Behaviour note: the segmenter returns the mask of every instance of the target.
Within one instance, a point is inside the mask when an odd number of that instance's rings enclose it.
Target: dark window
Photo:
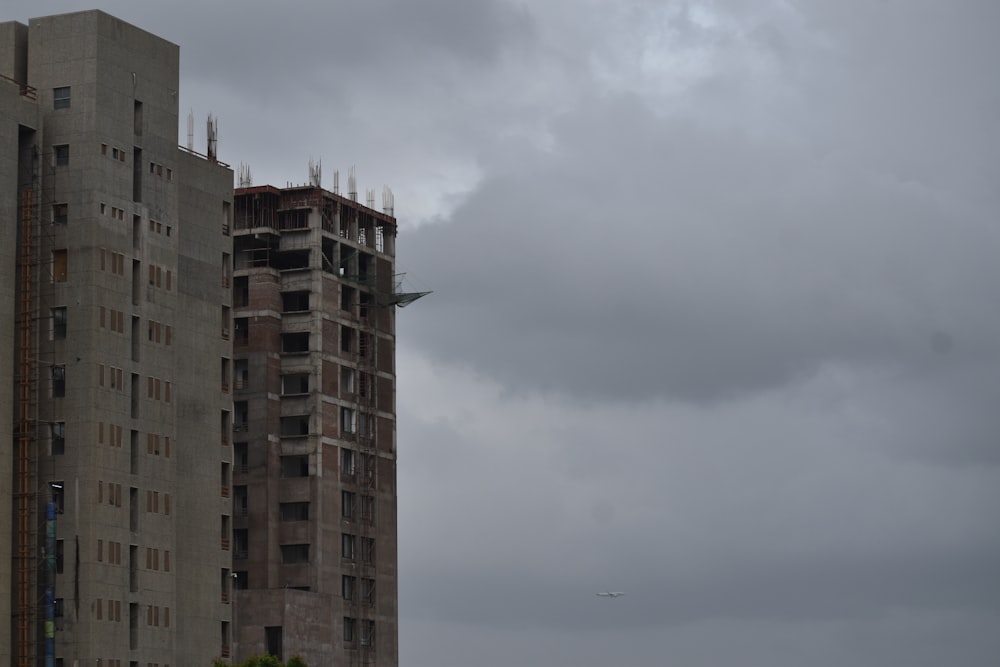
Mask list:
[[[309,518],[309,502],[291,502],[289,503],[280,503],[280,515],[282,521],[307,521]]]
[[[65,166],[69,164],[69,158],[70,152],[68,144],[54,145],[53,150],[54,162],[56,166]]]
[[[354,476],[355,471],[355,452],[349,449],[341,448],[340,466],[342,475]]]
[[[270,627],[265,627],[266,653],[276,657],[279,661],[283,660],[282,649],[282,638],[283,632],[281,626],[274,626]]]
[[[375,556],[375,542],[374,538],[366,537],[361,538],[361,558],[364,562],[373,563]]]
[[[65,397],[65,366],[53,366],[51,369],[52,395],[54,397]]]
[[[281,463],[281,476],[286,478],[297,477],[305,477],[309,475],[308,456],[304,455],[292,455],[290,456],[284,456],[280,457]]]
[[[354,535],[348,534],[342,534],[342,558],[353,560],[355,558],[356,538]]]
[[[344,600],[354,600],[355,590],[356,577],[346,575],[342,575],[342,596]]]
[[[280,432],[281,436],[291,437],[298,436],[304,436],[309,434],[309,415],[294,415],[296,416],[280,417]]]
[[[52,339],[62,339],[66,338],[67,311],[66,307],[59,307],[51,309],[52,319]]]
[[[246,345],[248,342],[248,318],[234,318],[234,344],[239,345]]]
[[[51,424],[50,423],[51,443],[51,455],[63,455],[65,451],[65,422],[56,422]]]
[[[362,620],[360,641],[363,646],[373,646],[375,639],[375,621],[364,619]]]
[[[283,312],[300,312],[309,310],[309,291],[299,291],[297,292],[288,292],[282,293]]]
[[[235,529],[233,532],[233,540],[234,544],[233,559],[246,559],[248,556],[248,529]]]
[[[65,87],[57,87],[53,88],[53,109],[61,109],[70,108],[71,104],[71,87],[67,86]]]
[[[52,221],[56,224],[66,224],[68,220],[68,205],[65,203],[52,204]]]
[[[356,627],[355,629],[356,619],[344,617],[344,634],[343,638],[345,642],[351,642],[355,641]]]
[[[296,332],[294,333],[285,333],[281,335],[282,353],[303,353],[309,351],[309,332]]]
[[[64,569],[64,540],[57,540],[56,542],[55,565],[57,574],[62,574]]]
[[[354,518],[355,493],[349,491],[342,491],[342,517],[347,518]]]
[[[305,563],[309,562],[309,544],[293,544],[280,546],[282,564],[288,564]]]
[[[309,391],[309,373],[296,373],[282,376],[282,395],[296,395],[307,394]]]

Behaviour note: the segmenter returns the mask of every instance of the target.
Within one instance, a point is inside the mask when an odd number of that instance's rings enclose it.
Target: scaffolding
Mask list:
[[[18,260],[17,370],[17,414],[15,476],[16,536],[15,554],[16,568],[15,624],[15,658],[17,667],[30,667],[35,663],[36,627],[34,590],[37,578],[36,556],[35,505],[37,479],[35,473],[37,436],[36,432],[37,388],[36,339],[34,303],[34,289],[38,250],[35,237],[36,195],[34,187],[30,184],[20,189]]]

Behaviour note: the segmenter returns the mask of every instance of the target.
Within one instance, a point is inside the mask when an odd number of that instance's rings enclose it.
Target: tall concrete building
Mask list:
[[[0,665],[102,667],[204,665],[231,652],[231,389],[226,376],[231,361],[232,171],[215,159],[211,145],[204,156],[177,148],[179,47],[97,10],[0,24],[0,320],[0,405],[0,431],[14,436],[0,443],[0,643]]]
[[[421,295],[398,293],[393,275],[396,228],[390,196],[381,213],[354,200],[319,187],[319,173],[313,172],[312,185],[280,189],[268,186],[236,189],[234,205],[234,475],[234,571],[238,656],[266,652],[285,657],[298,653],[311,665],[397,665],[397,612],[395,368],[395,310]]]

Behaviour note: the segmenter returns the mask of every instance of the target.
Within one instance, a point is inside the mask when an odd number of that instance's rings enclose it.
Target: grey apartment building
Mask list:
[[[177,148],[179,47],[97,10],[0,24],[0,330],[0,429],[4,434],[0,464],[0,664],[121,667],[205,665],[232,652],[230,446],[231,391],[221,374],[230,360],[232,170],[212,157]]]

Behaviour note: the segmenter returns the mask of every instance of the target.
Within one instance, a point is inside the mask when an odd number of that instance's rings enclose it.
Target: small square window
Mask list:
[[[53,109],[61,109],[70,108],[71,104],[71,88],[67,86],[65,87],[57,87],[53,89]]]
[[[70,152],[68,144],[53,145],[53,152],[54,162],[56,166],[65,166],[69,164],[69,158]]]

